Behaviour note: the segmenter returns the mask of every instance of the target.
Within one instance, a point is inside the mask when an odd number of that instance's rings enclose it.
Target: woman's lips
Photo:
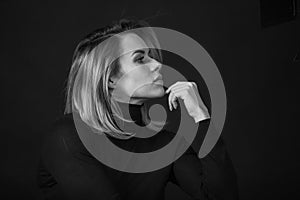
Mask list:
[[[161,80],[162,80],[162,75],[158,75],[154,80],[154,81]]]
[[[153,82],[156,84],[163,85],[163,80],[161,79],[157,79]]]
[[[163,85],[162,75],[160,74],[154,79],[153,83]]]

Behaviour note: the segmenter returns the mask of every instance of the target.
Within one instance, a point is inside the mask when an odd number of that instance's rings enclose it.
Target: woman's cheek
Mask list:
[[[144,84],[145,86],[144,80],[135,78],[131,78],[133,79],[128,79],[125,81],[124,82],[122,86],[124,91],[126,91],[126,94],[129,96],[133,94],[139,90]]]
[[[147,71],[147,67],[143,66],[138,67],[136,70],[133,70],[131,76],[134,82],[134,84],[140,87],[146,84],[152,83],[150,82],[152,81],[151,78],[149,71],[148,69]]]
[[[143,87],[148,85],[152,83],[152,80],[151,75],[147,69],[147,67],[140,66],[132,70],[126,74],[123,80],[124,80],[122,84],[123,89],[125,90],[128,95],[132,94],[138,90],[142,89]]]

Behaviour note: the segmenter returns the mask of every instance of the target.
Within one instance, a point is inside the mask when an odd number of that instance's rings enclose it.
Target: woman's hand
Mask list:
[[[169,106],[169,107],[172,112],[172,105],[176,110],[177,106],[176,99],[178,98],[182,99],[187,110],[190,116],[193,117],[196,123],[205,119],[210,118],[207,107],[204,104],[200,96],[198,91],[197,86],[194,82],[179,81],[169,87],[166,91],[166,93],[170,93],[168,98]]]

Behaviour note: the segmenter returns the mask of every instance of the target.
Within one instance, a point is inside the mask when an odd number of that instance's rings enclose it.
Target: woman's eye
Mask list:
[[[137,59],[136,62],[140,63],[144,63],[144,57],[141,57]]]

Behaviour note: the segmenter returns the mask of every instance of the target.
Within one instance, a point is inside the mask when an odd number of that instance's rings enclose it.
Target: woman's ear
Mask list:
[[[108,87],[112,89],[115,88],[115,84],[114,83],[110,78],[108,82]]]
[[[108,86],[109,88],[114,89],[116,87],[116,83],[117,81],[115,77],[111,77],[110,79],[109,77]]]
[[[111,73],[109,78],[108,85],[109,88],[114,89],[116,88],[116,85],[118,81],[119,80],[121,75],[119,71],[117,69],[119,68],[115,67],[114,71]]]

